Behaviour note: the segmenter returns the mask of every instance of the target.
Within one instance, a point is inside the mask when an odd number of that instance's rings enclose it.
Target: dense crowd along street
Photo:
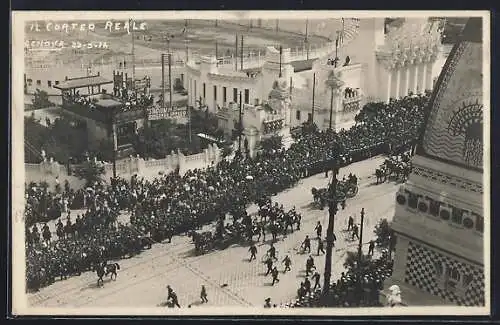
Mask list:
[[[228,214],[236,221],[245,222],[247,206],[294,186],[301,178],[330,170],[334,159],[338,159],[345,165],[391,151],[399,150],[406,145],[411,147],[421,130],[428,97],[418,95],[392,101],[388,104],[368,104],[356,118],[357,125],[349,130],[343,130],[337,133],[329,131],[300,134],[289,149],[262,153],[253,159],[239,154],[234,160],[225,160],[204,170],[191,170],[181,176],[177,173],[161,175],[150,182],[134,176],[130,181],[116,179],[109,185],[98,183],[88,188],[75,191],[65,186],[59,186],[57,192],[51,192],[41,184],[27,184],[26,192],[27,204],[26,214],[27,288],[33,291],[52,283],[58,278],[66,278],[92,269],[104,261],[115,260],[137,254],[157,243],[181,233],[190,234],[193,238],[202,225],[220,219],[224,234],[241,231],[233,225],[224,225],[223,221]],[[40,223],[58,218],[56,236],[50,235],[52,231]],[[71,218],[66,219],[73,209],[82,209],[86,211],[72,223]],[[131,214],[130,223],[122,223],[117,219],[124,210]],[[338,288],[349,287],[347,277],[337,284]],[[292,230],[300,218],[290,218]],[[271,236],[275,231],[268,227],[267,231]]]

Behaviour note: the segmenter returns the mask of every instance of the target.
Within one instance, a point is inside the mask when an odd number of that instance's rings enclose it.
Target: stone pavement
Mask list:
[[[314,226],[320,220],[326,233],[328,210],[311,209],[312,196],[309,191],[313,187],[325,186],[328,180],[321,174],[302,180],[298,186],[277,195],[273,200],[281,203],[288,209],[295,205],[303,215],[301,230],[289,235],[285,238],[278,237],[277,247],[280,263],[286,253],[292,260],[292,271],[279,275],[280,282],[271,287],[271,277],[264,276],[266,268],[260,261],[268,248],[268,243],[258,243],[257,261],[248,262],[248,246],[236,245],[221,251],[215,251],[196,257],[193,252],[193,245],[186,236],[175,236],[171,244],[159,244],[135,257],[119,261],[121,267],[117,281],[107,280],[102,288],[96,288],[96,275],[90,272],[63,281],[59,281],[37,293],[27,295],[31,306],[72,307],[94,307],[98,306],[137,307],[148,307],[161,306],[166,300],[166,285],[170,284],[177,292],[181,306],[261,306],[267,296],[276,304],[289,302],[295,298],[297,288],[304,277],[305,262],[308,255],[298,254],[297,250],[306,235],[315,238]],[[346,229],[347,217],[354,214],[359,224],[359,211],[364,207],[366,212],[363,243],[374,237],[373,229],[380,217],[391,219],[394,212],[394,195],[399,185],[388,183],[375,186],[371,175],[383,158],[378,157],[373,159],[355,164],[341,170],[339,177],[352,171],[358,175],[361,185],[358,195],[348,201],[345,210],[340,209],[335,220],[335,230],[337,241],[333,256],[332,279],[336,279],[343,270],[343,263],[347,250],[356,251],[356,242],[347,241],[348,234],[341,230]],[[321,276],[324,271],[324,256],[316,256],[316,241],[312,239],[312,253]],[[202,283],[206,286],[209,303],[200,305],[199,293]],[[283,271],[283,265],[278,265],[278,270]],[[255,207],[250,207],[249,212],[255,211]]]

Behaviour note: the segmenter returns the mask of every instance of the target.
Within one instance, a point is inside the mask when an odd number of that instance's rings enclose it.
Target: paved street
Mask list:
[[[166,300],[166,285],[170,284],[178,294],[180,304],[184,307],[190,305],[200,307],[199,292],[202,284],[206,285],[209,303],[203,306],[262,306],[266,297],[271,297],[273,303],[279,304],[294,300],[299,283],[304,279],[305,262],[307,255],[298,254],[297,249],[307,234],[316,238],[314,228],[317,221],[321,221],[325,233],[327,226],[328,212],[326,207],[323,211],[309,207],[312,201],[311,188],[326,186],[328,181],[322,173],[305,179],[296,187],[278,195],[272,200],[283,204],[287,209],[295,206],[303,215],[301,230],[280,239],[276,245],[281,260],[288,253],[292,260],[292,272],[280,273],[280,282],[271,287],[271,277],[264,277],[265,267],[260,260],[270,245],[258,243],[258,260],[248,263],[248,246],[235,245],[223,251],[215,251],[205,255],[194,256],[193,251],[194,246],[186,236],[174,237],[172,244],[158,244],[136,257],[119,261],[121,267],[117,281],[106,280],[103,288],[96,288],[96,274],[89,272],[54,284],[28,296],[30,306],[38,307],[89,307],[106,306],[129,307],[148,307],[161,306]],[[393,183],[378,185],[371,184],[374,180],[371,174],[384,158],[378,157],[349,166],[341,170],[339,176],[352,172],[358,175],[360,183],[359,194],[347,202],[346,210],[340,210],[336,217],[335,230],[338,240],[334,250],[332,279],[336,279],[343,270],[343,262],[347,250],[356,250],[356,243],[345,240],[349,237],[345,231],[348,215],[355,215],[355,221],[359,223],[359,213],[364,206],[366,212],[363,236],[363,242],[367,242],[374,237],[373,232],[374,227],[380,218],[392,218],[394,211],[394,196],[398,186]],[[324,256],[315,257],[317,245],[313,239],[312,252],[319,271],[323,276],[324,266]],[[251,206],[249,212],[255,212],[257,207]],[[279,265],[278,270],[283,271],[283,265]]]

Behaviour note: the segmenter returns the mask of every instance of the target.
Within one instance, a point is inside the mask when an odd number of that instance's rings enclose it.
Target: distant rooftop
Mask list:
[[[57,85],[52,86],[57,89],[64,90],[83,88],[90,86],[95,86],[114,83],[112,81],[103,77],[99,75],[94,76],[85,77],[69,79],[61,82]]]

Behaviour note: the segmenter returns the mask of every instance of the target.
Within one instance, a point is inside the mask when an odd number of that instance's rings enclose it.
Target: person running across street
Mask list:
[[[270,245],[270,246],[269,250],[267,252],[268,256],[273,259],[276,260],[277,260],[276,253],[276,249],[273,244],[272,242]]]
[[[358,240],[359,239],[358,228],[358,226],[357,225],[353,225],[352,232],[352,236],[351,240],[355,240],[354,239],[355,236]]]
[[[200,296],[202,303],[208,303],[207,294],[206,289],[204,285],[201,286],[201,291]]]
[[[352,216],[349,216],[348,222],[348,226],[347,231],[349,231],[353,228],[354,222],[354,220]]]
[[[265,263],[267,267],[267,271],[265,275],[267,276],[270,272],[271,273],[273,266],[273,259],[270,257],[268,257]]]
[[[290,256],[286,255],[282,262],[283,263],[285,264],[285,268],[283,272],[284,273],[288,272],[286,271],[291,271],[291,266],[290,268],[291,262]]]
[[[249,249],[249,253],[250,251],[251,255],[249,259],[249,263],[250,262],[254,259],[256,259],[257,249],[255,245],[255,244],[252,243],[251,247]]]
[[[318,221],[316,226],[315,229],[317,234],[317,238],[319,238],[320,240],[322,231],[322,226],[320,222],[321,221]]]
[[[274,282],[279,282],[278,273],[279,275],[279,273],[276,266],[272,269],[271,274],[273,279],[272,284],[273,285],[276,283]]]
[[[369,244],[368,255],[370,255],[370,256],[374,254],[375,242],[374,240],[370,240]]]
[[[316,288],[321,288],[319,281],[320,283],[320,275],[318,271],[316,271],[312,277],[313,280],[314,278],[315,283],[313,289],[314,290],[316,290]]]
[[[306,262],[306,276],[308,276],[311,271],[312,273],[312,269],[316,269],[315,265],[314,264],[314,260],[312,256],[310,254],[309,257]]]
[[[319,256],[321,251],[324,255],[325,253],[324,248],[324,244],[322,240],[321,239],[320,237],[318,240],[318,244],[317,255]]]
[[[306,277],[304,283],[304,288],[305,294],[311,294],[311,284],[310,280]]]
[[[167,286],[168,292],[167,302],[170,299],[173,305],[174,306],[178,306],[176,307],[180,308],[180,306],[178,302],[178,298],[177,295],[173,289],[169,285]]]
[[[311,250],[311,248],[310,239],[308,235],[306,235],[306,237],[304,241],[301,246],[303,247],[303,251],[304,253],[307,249],[309,254]]]

